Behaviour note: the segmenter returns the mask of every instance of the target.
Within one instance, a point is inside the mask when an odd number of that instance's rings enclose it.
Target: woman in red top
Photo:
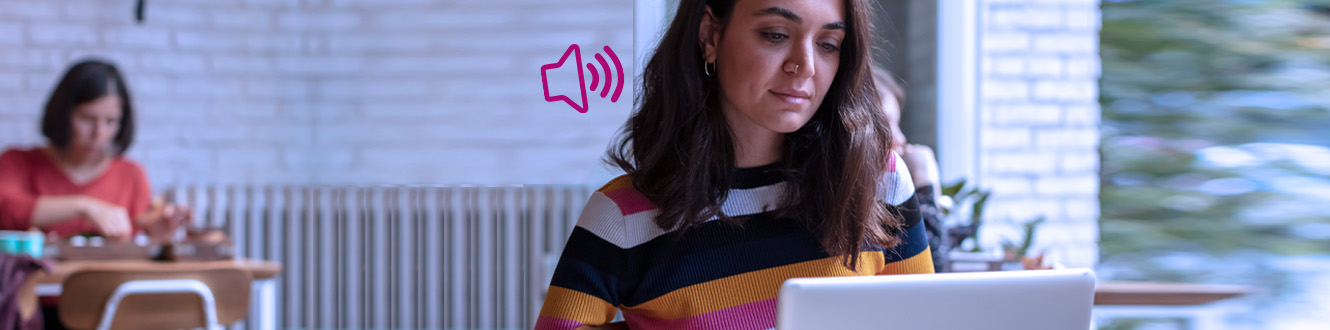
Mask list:
[[[0,156],[0,230],[26,230],[35,227],[63,238],[83,234],[98,234],[114,240],[124,241],[142,229],[155,236],[168,235],[180,224],[188,220],[189,214],[186,210],[153,202],[147,177],[139,165],[123,157],[133,140],[135,130],[133,110],[128,88],[116,67],[102,61],[84,61],[70,68],[57,86],[46,105],[41,125],[43,134],[48,140],[49,146],[25,150],[8,150]]]

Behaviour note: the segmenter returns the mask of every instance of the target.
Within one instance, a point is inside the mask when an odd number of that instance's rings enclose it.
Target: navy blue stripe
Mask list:
[[[642,275],[643,285],[624,300],[626,305],[635,306],[685,287],[745,273],[830,257],[821,248],[819,241],[793,220],[772,218],[766,213],[736,218],[743,222],[743,228],[731,226],[720,221],[709,222],[689,231],[683,239],[676,242],[672,236],[663,236],[642,245],[642,250],[633,252],[634,257],[641,257],[649,266]]]
[[[908,259],[921,253],[929,247],[928,240],[928,235],[924,225],[915,225],[902,232],[898,237],[902,238],[902,243],[884,252],[884,256],[887,263]]]
[[[623,280],[636,278],[635,274],[629,272],[627,253],[614,244],[602,239],[584,228],[575,227],[558,262],[551,280],[551,285],[577,291],[600,298],[617,306],[622,292],[627,289],[628,281]]]
[[[897,236],[901,238],[902,243],[883,252],[887,263],[907,259],[923,252],[929,245],[926,225],[922,220],[917,193],[908,200],[897,206],[888,206],[889,212],[895,212],[902,217],[903,229]]]
[[[729,188],[734,189],[748,189],[777,184],[784,180],[780,172],[780,163],[774,163],[750,168],[735,168],[731,170],[731,182]]]
[[[898,205],[890,205],[885,203],[888,213],[900,215],[905,229],[918,225],[922,220],[922,215],[920,212],[920,208],[917,194],[912,194],[910,198]]]
[[[682,239],[668,233],[626,251],[580,227],[574,228],[554,273],[551,284],[601,298],[615,305],[623,304],[633,306],[687,286],[748,272],[829,257],[821,248],[819,242],[792,220],[770,218],[766,213],[733,218],[744,223],[741,228],[718,221],[708,222],[688,231]]]
[[[550,285],[584,293],[601,299],[615,306],[619,305],[620,288],[619,284],[624,283],[611,276],[607,276],[587,263],[580,260],[568,258],[561,258],[556,269]]]

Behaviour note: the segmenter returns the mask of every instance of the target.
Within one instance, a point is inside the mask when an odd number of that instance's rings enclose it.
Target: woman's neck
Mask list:
[[[774,163],[780,160],[781,156],[781,148],[783,144],[783,134],[773,132],[770,136],[747,136],[749,137],[735,136],[735,166],[739,168],[744,168],[755,167]]]
[[[47,147],[46,150],[49,156],[64,174],[69,181],[80,186],[87,184],[99,177],[109,169],[112,158],[109,153],[103,152],[80,152],[72,150],[61,151],[54,148]]]
[[[766,129],[748,120],[741,115],[735,114],[731,117],[741,117],[739,118],[728,118],[734,145],[735,159],[734,167],[743,168],[755,167],[778,162],[781,158],[785,134]]]
[[[104,166],[110,158],[103,152],[66,150],[62,151],[52,147],[47,147],[48,154],[63,168],[76,171],[80,170],[95,169]]]

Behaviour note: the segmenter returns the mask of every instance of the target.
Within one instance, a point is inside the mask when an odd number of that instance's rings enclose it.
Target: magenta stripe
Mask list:
[[[624,216],[653,209],[654,207],[643,195],[630,186],[605,192],[603,193],[612,200],[620,209]]]
[[[573,330],[583,325],[582,323],[575,321],[561,318],[544,316],[539,316],[534,327],[535,330]]]
[[[775,327],[775,320],[777,304],[777,298],[764,300],[680,319],[662,319],[639,315],[635,315],[629,312],[625,312],[625,318],[631,330],[666,330],[679,329],[702,330],[725,330],[734,329],[745,330],[749,329],[758,330],[763,330]]]
[[[887,157],[887,172],[892,173],[896,173],[896,161],[897,157],[894,151],[889,151]]]

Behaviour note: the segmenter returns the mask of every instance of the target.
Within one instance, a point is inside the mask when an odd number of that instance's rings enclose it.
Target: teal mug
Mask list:
[[[15,231],[0,231],[0,253],[16,255],[28,255],[37,258],[42,258],[44,250],[45,238],[41,232]]]

